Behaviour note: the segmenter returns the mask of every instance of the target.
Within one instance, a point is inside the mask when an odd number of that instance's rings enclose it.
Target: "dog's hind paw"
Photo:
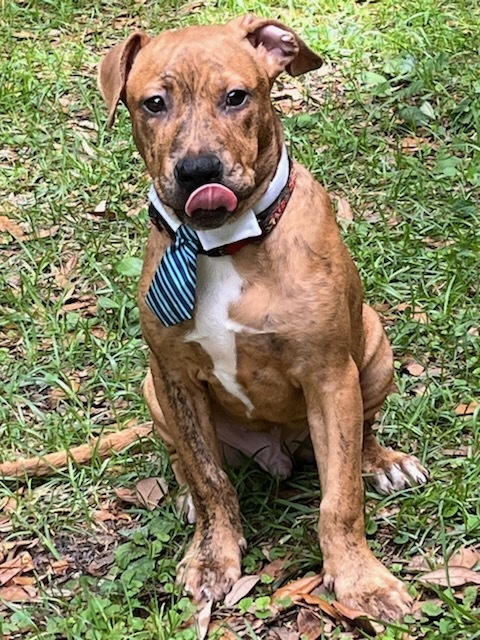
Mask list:
[[[381,455],[376,455],[373,459],[364,455],[363,464],[363,472],[366,482],[372,486],[374,490],[381,494],[390,494],[412,486],[422,485],[428,482],[429,476],[428,471],[424,468],[416,457],[381,447]]]

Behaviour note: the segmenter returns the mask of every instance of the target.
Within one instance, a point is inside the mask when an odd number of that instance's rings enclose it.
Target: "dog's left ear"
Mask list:
[[[249,14],[231,21],[230,25],[238,28],[244,32],[246,38],[255,49],[265,65],[269,76],[272,81],[278,76],[281,71],[286,70],[291,76],[297,76],[320,67],[322,63],[322,59],[308,47],[294,31],[277,20],[266,19]]]

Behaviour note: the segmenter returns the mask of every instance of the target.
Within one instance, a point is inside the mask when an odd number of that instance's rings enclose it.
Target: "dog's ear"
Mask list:
[[[141,31],[137,31],[129,36],[126,40],[114,46],[106,55],[99,65],[98,78],[98,84],[101,92],[105,100],[109,111],[108,115],[107,126],[110,127],[114,124],[116,109],[120,101],[125,102],[125,88],[128,76],[136,56],[142,47],[146,45],[150,39],[148,35]]]
[[[244,36],[257,51],[266,66],[269,77],[273,80],[281,71],[286,70],[291,76],[297,76],[320,67],[322,63],[322,59],[308,47],[294,31],[277,20],[265,19],[249,14],[234,20],[229,24],[244,31]]]

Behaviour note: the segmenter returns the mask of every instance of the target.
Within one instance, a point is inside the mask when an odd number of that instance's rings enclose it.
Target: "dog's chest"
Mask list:
[[[242,402],[248,413],[252,412],[254,407],[244,388],[237,382],[237,362],[236,333],[243,328],[229,319],[229,309],[231,305],[239,301],[242,295],[243,281],[236,269],[232,258],[228,256],[210,258],[200,254],[197,265],[197,284],[195,314],[195,328],[185,336],[185,340],[198,342],[210,357],[213,364],[213,374],[227,392]]]

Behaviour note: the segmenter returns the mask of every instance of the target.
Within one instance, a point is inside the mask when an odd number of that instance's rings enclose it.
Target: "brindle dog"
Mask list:
[[[381,447],[370,427],[391,386],[393,367],[392,353],[376,312],[362,302],[362,289],[358,273],[342,242],[327,193],[301,165],[293,162],[289,171],[288,203],[273,229],[226,256],[199,255],[194,317],[165,327],[144,300],[171,238],[160,222],[150,230],[139,291],[142,328],[151,356],[145,391],[157,428],[169,451],[177,478],[190,491],[190,519],[196,519],[196,530],[190,547],[179,567],[179,579],[196,600],[221,599],[241,575],[241,553],[245,546],[237,495],[222,467],[225,449],[249,450],[249,438],[274,452],[263,466],[287,476],[289,455],[303,440],[303,449],[311,447],[318,467],[322,491],[318,535],[323,555],[325,581],[341,602],[384,619],[399,619],[408,609],[411,601],[406,589],[368,549],[364,527],[362,470],[371,476],[379,489],[387,492],[426,481],[428,475],[416,458]],[[276,21],[248,15],[221,26],[194,26],[153,37],[138,31],[112,49],[100,64],[99,81],[112,125],[118,104],[123,101],[130,114],[134,139],[152,179],[156,197],[166,217],[198,231],[229,233],[235,223],[241,225],[278,178],[284,150],[282,127],[269,98],[274,79],[284,70],[295,76],[319,67],[321,61],[290,28]]]

